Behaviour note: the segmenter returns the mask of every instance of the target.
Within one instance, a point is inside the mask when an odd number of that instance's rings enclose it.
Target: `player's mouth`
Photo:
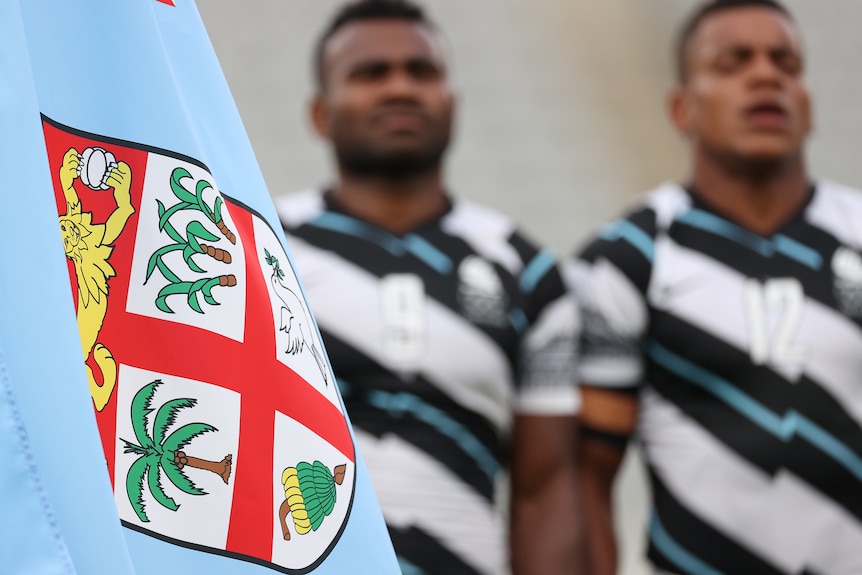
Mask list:
[[[378,111],[373,118],[374,123],[379,124],[386,132],[417,132],[422,130],[426,127],[428,118],[426,114],[420,109],[403,107],[389,108]]]
[[[746,119],[751,126],[757,129],[768,130],[777,130],[786,128],[790,116],[789,111],[784,105],[775,100],[762,100],[751,105],[746,108],[744,114]]]

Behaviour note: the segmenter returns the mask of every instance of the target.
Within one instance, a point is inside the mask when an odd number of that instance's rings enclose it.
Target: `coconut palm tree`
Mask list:
[[[202,469],[217,473],[227,485],[231,473],[232,455],[228,454],[219,463],[188,456],[183,450],[195,438],[205,433],[217,431],[214,426],[204,423],[189,423],[171,431],[180,410],[195,407],[197,400],[190,398],[171,399],[160,406],[155,416],[152,435],[148,433],[149,417],[153,410],[152,401],[157,388],[162,384],[162,380],[154,380],[136,392],[131,404],[131,418],[137,444],[121,438],[124,443],[124,453],[132,453],[139,456],[129,469],[126,480],[126,488],[130,503],[142,522],[149,522],[143,499],[145,481],[153,499],[167,509],[175,511],[180,507],[164,490],[162,483],[163,476],[184,493],[191,495],[206,495],[205,491],[196,486],[183,470],[187,467]]]

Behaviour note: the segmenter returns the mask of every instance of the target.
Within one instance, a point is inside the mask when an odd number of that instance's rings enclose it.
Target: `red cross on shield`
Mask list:
[[[303,573],[327,557],[343,530],[352,504],[355,479],[355,450],[341,401],[313,319],[280,239],[264,218],[249,207],[221,193],[208,169],[194,159],[136,144],[84,133],[44,119],[44,129],[60,224],[87,371],[108,466],[120,515],[126,527],[181,545],[264,564],[282,572]],[[312,474],[322,492],[308,491]]]

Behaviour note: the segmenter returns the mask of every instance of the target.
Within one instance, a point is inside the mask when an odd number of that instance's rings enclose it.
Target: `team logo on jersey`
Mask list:
[[[457,299],[467,319],[474,323],[497,327],[502,327],[508,324],[507,310],[509,302],[499,275],[491,263],[477,256],[467,256],[458,267],[459,284],[457,294]]]
[[[839,308],[845,315],[856,318],[862,317],[862,257],[857,251],[841,246],[835,253],[831,262],[834,279],[834,294]]]
[[[63,249],[67,257],[85,365],[119,514],[126,527],[173,543],[254,562],[285,573],[308,573],[330,553],[347,523],[355,486],[355,452],[346,419],[319,336],[290,262],[275,232],[258,213],[221,192],[207,168],[189,157],[71,130],[45,119],[44,130],[55,191]]]

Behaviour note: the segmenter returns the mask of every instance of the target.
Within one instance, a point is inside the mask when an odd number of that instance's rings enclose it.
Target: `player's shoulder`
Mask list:
[[[459,238],[468,244],[479,256],[497,263],[514,275],[518,275],[539,255],[556,263],[556,256],[529,237],[517,224],[513,218],[494,208],[464,199],[453,199],[452,208],[441,220],[440,227],[444,233]]]
[[[828,180],[822,180],[816,183],[815,193],[805,211],[805,217],[808,223],[817,227],[834,236],[842,243],[858,249],[862,248],[862,190],[843,184]]]
[[[526,365],[541,354],[538,350],[547,345],[558,345],[553,349],[561,356],[566,344],[574,345],[573,338],[577,329],[578,313],[566,289],[559,260],[554,251],[536,241],[518,225],[514,218],[496,209],[469,200],[453,199],[452,208],[440,222],[443,233],[460,238],[482,259],[498,264],[510,274],[514,281],[510,295],[517,297],[519,317],[525,320],[520,361],[527,362],[522,366],[524,382],[530,379]],[[548,409],[543,402],[546,398],[544,392],[534,391],[521,398],[519,409],[538,410]],[[550,395],[560,403],[553,408],[553,413],[562,408],[570,412],[577,411],[577,398],[564,392],[558,396]],[[553,356],[560,361],[560,374],[567,368],[558,356]],[[566,386],[572,381],[574,376],[563,376]],[[544,383],[548,384],[548,372],[543,372]],[[527,388],[531,385],[522,382]],[[543,405],[535,404],[534,399]]]
[[[660,230],[667,229],[676,218],[691,206],[691,196],[685,189],[675,183],[669,182],[635,196],[618,216],[600,226],[592,238],[592,244],[600,244],[603,240],[612,239],[627,238],[640,244],[635,236],[643,236],[641,240],[653,239]]]
[[[640,290],[645,291],[651,272],[655,249],[655,240],[660,232],[669,228],[678,215],[686,211],[691,206],[691,195],[676,183],[665,183],[653,189],[636,196],[620,216],[603,224],[577,253],[577,264],[591,267],[596,264],[605,265],[610,264],[635,284]]]
[[[817,181],[814,185],[818,194],[831,201],[839,201],[844,202],[848,205],[853,205],[858,210],[862,210],[862,190],[846,184],[832,180],[827,179],[823,179]]]
[[[315,189],[309,189],[274,198],[274,202],[278,216],[283,226],[289,230],[297,228],[314,219],[326,210],[322,192]]]

